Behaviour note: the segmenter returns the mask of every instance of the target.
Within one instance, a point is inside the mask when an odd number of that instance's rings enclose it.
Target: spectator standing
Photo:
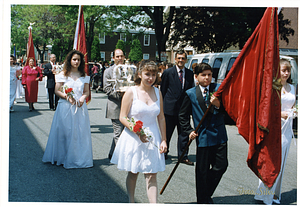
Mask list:
[[[162,93],[164,105],[164,111],[166,122],[166,133],[168,150],[169,152],[170,145],[170,141],[175,127],[177,127],[178,137],[177,148],[178,154],[178,158],[180,157],[187,144],[189,139],[187,134],[183,132],[179,123],[178,115],[183,99],[185,95],[185,91],[193,87],[194,85],[194,81],[193,72],[184,67],[187,60],[187,53],[183,50],[178,50],[175,55],[175,59],[176,65],[172,67],[167,69],[162,73],[161,88],[160,88]],[[188,159],[188,149],[182,161],[182,162],[189,165],[195,164]],[[167,160],[167,152],[165,156]]]
[[[49,106],[50,110],[55,111],[57,106],[59,97],[54,93],[55,89],[55,83],[56,65],[56,58],[55,54],[51,54],[50,57],[50,62],[44,65],[44,74],[47,78],[46,87],[48,90]]]

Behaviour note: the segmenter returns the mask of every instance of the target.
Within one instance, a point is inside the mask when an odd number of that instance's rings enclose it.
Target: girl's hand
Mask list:
[[[39,81],[39,78],[34,79],[37,81]]]
[[[84,104],[85,99],[82,97],[81,97],[77,103],[77,106],[80,107]]]
[[[166,140],[162,140],[161,144],[160,145],[160,151],[161,155],[162,153],[166,153],[167,151],[167,145]]]
[[[281,118],[286,119],[288,118],[288,113],[286,111],[282,111],[281,114]]]
[[[149,142],[147,139],[147,137],[144,133],[144,135],[138,134],[139,137],[142,142],[145,143]]]
[[[67,99],[72,105],[76,104],[76,100],[72,97],[70,96],[69,95]]]
[[[26,89],[26,85],[23,85],[23,88]]]

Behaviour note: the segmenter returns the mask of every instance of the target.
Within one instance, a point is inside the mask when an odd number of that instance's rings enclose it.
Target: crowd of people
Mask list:
[[[168,157],[170,147],[170,141],[176,126],[177,130],[177,153],[179,159],[190,139],[196,139],[197,145],[196,164],[195,171],[197,204],[213,204],[212,196],[228,166],[227,151],[227,134],[224,119],[225,111],[221,101],[211,94],[216,86],[212,81],[213,68],[205,63],[198,63],[193,65],[193,71],[186,68],[187,55],[184,50],[177,51],[175,55],[175,65],[169,64],[157,64],[153,61],[143,60],[136,65],[137,69],[134,78],[135,85],[128,88],[126,92],[115,90],[114,83],[108,80],[113,79],[114,68],[124,63],[125,57],[122,50],[116,49],[113,53],[114,64],[109,67],[106,62],[101,71],[95,63],[91,69],[93,77],[98,73],[102,73],[101,89],[107,94],[106,118],[111,119],[113,130],[112,144],[108,154],[111,163],[116,164],[118,169],[127,172],[126,184],[129,202],[134,202],[136,182],[139,173],[144,173],[148,198],[150,203],[157,203],[157,172],[165,170],[165,161]],[[88,168],[93,166],[93,156],[89,116],[86,101],[89,94],[89,85],[91,78],[84,71],[85,63],[83,53],[73,50],[67,55],[62,71],[57,72],[55,66],[56,56],[51,54],[50,63],[44,65],[43,72],[41,68],[35,65],[33,59],[29,59],[29,65],[22,69],[22,84],[25,90],[25,99],[29,104],[29,111],[34,110],[33,103],[37,102],[38,81],[42,81],[43,73],[47,78],[47,85],[50,109],[55,111],[47,144],[42,161],[58,165],[63,165],[64,168]],[[292,128],[292,121],[295,115],[293,108],[295,104],[295,89],[291,81],[291,64],[287,61],[281,59],[280,64],[282,90],[281,90],[282,156],[281,172],[271,190],[275,195],[256,195],[253,199],[262,200],[265,204],[280,203],[281,197],[281,186],[285,163],[293,133]],[[17,81],[20,77],[20,68],[14,65],[15,58],[11,55],[10,107],[11,111],[16,95]],[[212,104],[206,119],[197,132],[193,126],[197,126],[207,109],[209,104]],[[188,149],[181,162],[190,166],[195,164],[188,159]],[[267,188],[262,181],[259,181],[258,191]],[[189,123],[192,116],[193,124]]]

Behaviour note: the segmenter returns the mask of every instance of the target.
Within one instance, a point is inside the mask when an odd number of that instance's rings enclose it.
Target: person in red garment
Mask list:
[[[33,103],[37,102],[38,90],[38,81],[42,81],[42,77],[43,77],[40,67],[34,66],[34,60],[35,59],[31,58],[29,60],[29,65],[24,67],[22,71],[22,84],[25,90],[25,101],[29,103],[29,110],[30,112],[35,109],[34,108]]]

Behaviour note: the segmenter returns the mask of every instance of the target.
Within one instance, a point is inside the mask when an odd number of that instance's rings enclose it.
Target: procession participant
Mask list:
[[[259,185],[255,195],[254,199],[263,201],[265,204],[270,205],[273,203],[280,204],[281,196],[281,189],[283,176],[286,162],[290,146],[291,141],[293,136],[293,127],[292,129],[293,121],[294,116],[295,118],[295,114],[293,111],[293,107],[295,104],[296,96],[296,92],[295,88],[292,84],[291,75],[291,65],[288,60],[280,59],[280,69],[282,89],[281,90],[281,155],[282,153],[281,160],[281,168],[275,182],[271,188],[269,188],[259,179]]]
[[[29,106],[29,111],[35,110],[33,105],[36,101],[37,103],[38,89],[38,81],[42,81],[43,74],[39,66],[34,66],[34,60],[33,58],[29,58],[29,65],[24,67],[22,71],[22,84],[25,90],[25,101],[28,102]]]
[[[197,203],[202,204],[213,204],[212,196],[215,190],[227,168],[228,164],[227,153],[227,134],[224,121],[224,108],[218,99],[212,95],[211,98],[209,92],[213,92],[216,85],[211,83],[212,79],[212,70],[211,66],[205,63],[194,65],[195,76],[200,84],[186,91],[186,95],[183,101],[179,114],[179,121],[184,132],[188,134],[190,139],[196,139],[197,143],[196,160],[196,167],[195,171],[196,179],[196,185]],[[197,132],[196,133],[190,124],[190,115],[192,115],[194,126],[197,126],[202,118],[207,109],[210,102],[213,106]]]
[[[119,118],[121,105],[121,101],[123,93],[114,90],[114,86],[113,83],[107,81],[113,78],[113,74],[114,68],[120,64],[123,64],[124,62],[125,57],[122,50],[120,49],[116,49],[113,53],[113,59],[115,64],[104,71],[104,86],[103,90],[108,96],[106,111],[106,118],[112,119],[111,120],[112,124],[114,133],[110,151],[109,152],[108,158],[111,159],[112,155],[121,133],[124,128],[123,124],[120,122]]]
[[[12,54],[10,57],[10,111],[12,112],[14,111],[13,107],[15,98],[16,98],[17,84],[18,76],[19,76],[21,72],[19,66],[15,65],[15,60],[16,60],[14,56]]]
[[[119,119],[125,128],[120,137],[116,146],[111,162],[118,165],[118,169],[128,171],[126,182],[126,185],[129,198],[129,202],[134,202],[134,197],[137,177],[140,172],[144,174],[146,181],[146,186],[148,198],[150,203],[157,203],[157,181],[156,176],[158,171],[165,171],[165,161],[162,153],[167,152],[166,135],[166,131],[165,120],[163,110],[163,101],[162,96],[158,89],[152,85],[156,82],[158,69],[154,61],[142,61],[137,72],[135,81],[136,85],[131,87],[126,91],[122,100],[121,110]]]
[[[44,155],[42,159],[43,162],[51,162],[52,164],[61,165],[66,169],[75,168],[88,168],[93,166],[93,159],[90,123],[88,111],[86,103],[86,99],[89,95],[89,83],[90,77],[86,75],[84,68],[85,68],[84,54],[76,50],[73,50],[67,55],[63,70],[56,77],[55,93],[60,97],[57,108],[54,115]]]
[[[55,87],[55,80],[56,66],[56,58],[55,54],[51,54],[50,57],[50,62],[44,65],[44,74],[47,78],[47,82],[46,87],[48,89],[49,105],[50,110],[55,111],[55,110],[57,106],[59,97],[54,93]]]

